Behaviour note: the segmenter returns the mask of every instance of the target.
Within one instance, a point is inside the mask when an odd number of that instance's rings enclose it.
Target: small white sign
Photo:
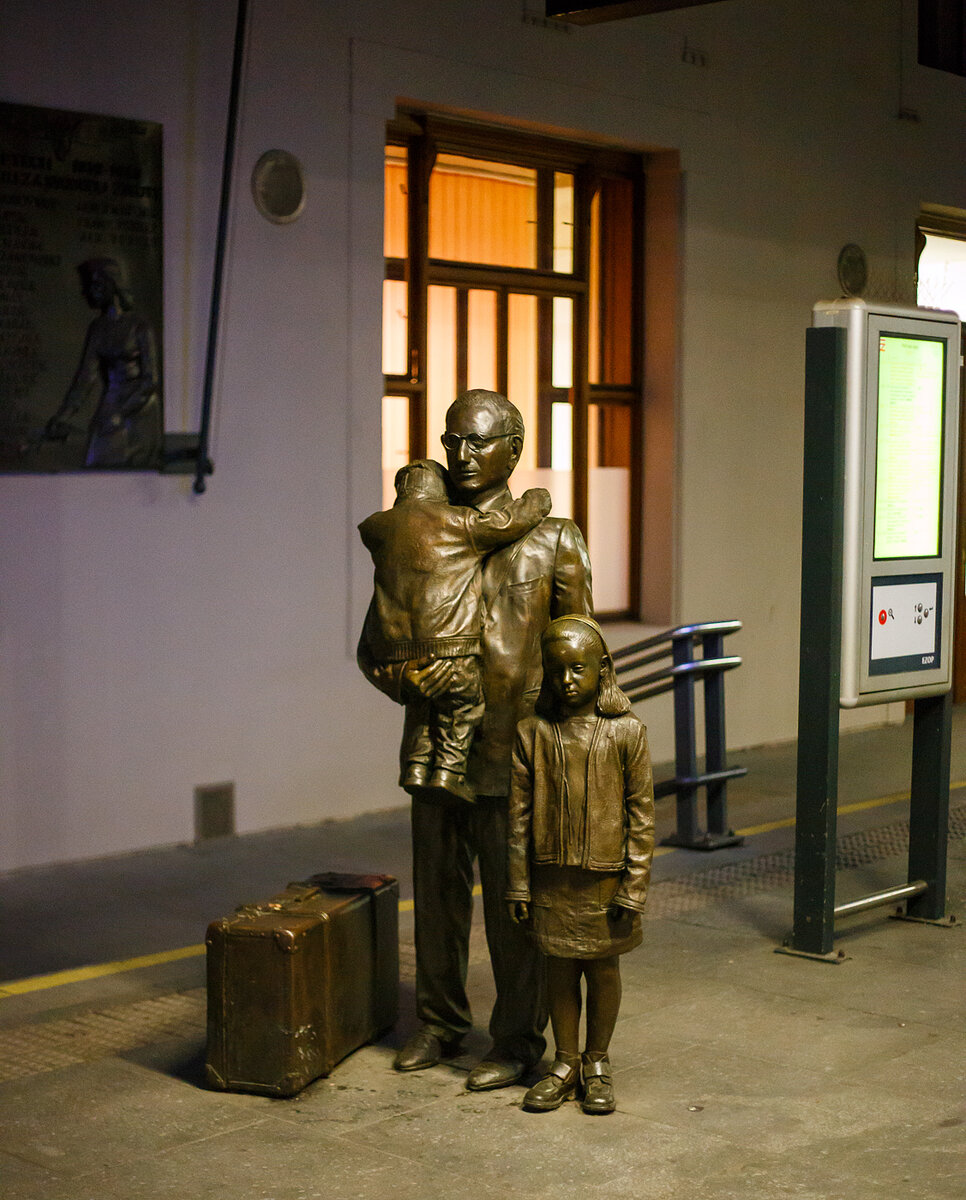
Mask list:
[[[917,582],[872,586],[872,617],[871,660],[877,660],[920,656],[925,660],[935,654],[937,621],[937,586],[935,582]],[[924,661],[922,665],[928,667],[932,663]]]

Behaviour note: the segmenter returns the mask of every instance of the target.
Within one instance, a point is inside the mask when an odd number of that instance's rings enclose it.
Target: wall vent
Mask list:
[[[198,785],[194,790],[194,818],[195,842],[235,834],[235,786],[233,782]]]

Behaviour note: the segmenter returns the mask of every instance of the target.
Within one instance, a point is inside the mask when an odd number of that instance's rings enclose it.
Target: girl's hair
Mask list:
[[[565,639],[568,634],[575,634],[582,639],[593,640],[598,643],[601,655],[601,665],[596,708],[597,714],[603,717],[615,717],[631,711],[631,703],[617,682],[615,669],[601,629],[596,620],[581,614],[568,614],[551,621],[541,635],[541,646],[544,651],[552,642]],[[541,716],[552,718],[557,713],[557,705],[545,675],[534,710]]]

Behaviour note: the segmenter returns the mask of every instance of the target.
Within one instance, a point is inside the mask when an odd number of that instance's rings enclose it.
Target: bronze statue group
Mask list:
[[[375,566],[375,590],[359,644],[358,663],[370,682],[405,708],[399,783],[411,794],[417,1014],[422,1026],[397,1053],[393,1066],[402,1072],[427,1068],[455,1055],[472,1024],[466,984],[475,859],[479,867],[487,942],[497,991],[489,1027],[493,1047],[469,1073],[466,1086],[477,1092],[521,1081],[543,1057],[548,1015],[556,1044],[553,1064],[522,1098],[527,1112],[551,1111],[575,1096],[589,1114],[610,1114],[616,1104],[608,1052],[621,1000],[620,955],[639,945],[654,842],[653,782],[645,730],[618,686],[602,630],[593,618],[589,555],[580,532],[570,520],[549,516],[549,496],[538,488],[513,501],[507,484],[523,449],[524,426],[519,410],[498,393],[476,389],[459,396],[446,415],[446,467],[424,460],[398,472],[396,505],[359,526]],[[585,1040],[581,1052],[579,1027],[586,993]]]

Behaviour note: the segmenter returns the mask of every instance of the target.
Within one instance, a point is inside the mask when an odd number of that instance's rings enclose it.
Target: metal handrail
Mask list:
[[[724,703],[723,674],[741,665],[741,657],[722,655],[724,637],[743,628],[739,620],[725,620],[677,626],[615,650],[612,657],[623,690],[633,702],[651,699],[673,689],[675,696],[675,776],[655,784],[655,796],[677,794],[677,831],[663,843],[697,849],[708,850],[743,842],[727,828],[726,799],[727,780],[745,775],[745,767],[727,767],[725,760]],[[706,762],[704,772],[698,773],[695,744],[694,684],[700,678],[704,685]],[[697,793],[700,787],[706,788],[707,830],[698,830]],[[653,671],[627,679],[628,675],[667,659],[672,661]],[[694,659],[694,648],[700,644],[702,656]]]
[[[649,689],[651,685],[667,678],[668,682],[660,688],[660,693],[673,688],[675,678],[688,674],[698,676],[730,670],[740,666],[742,661],[740,656],[714,659],[703,659],[675,665],[629,681],[621,685],[623,690],[632,701],[647,698],[653,694],[660,694]],[[646,690],[639,694],[635,690],[642,687]]]
[[[741,620],[727,620],[678,626],[650,636],[647,638],[614,651],[611,658],[616,662],[639,651],[688,637],[695,639],[711,634],[719,634],[723,637],[742,628]],[[655,657],[665,657],[664,653]],[[671,653],[669,648],[665,653]]]

